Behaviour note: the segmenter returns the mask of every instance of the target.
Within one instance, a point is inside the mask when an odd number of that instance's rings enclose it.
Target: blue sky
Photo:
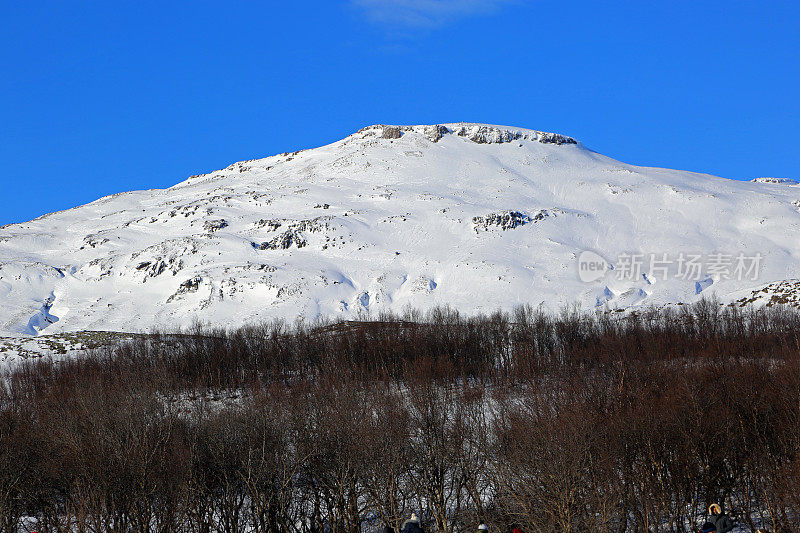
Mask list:
[[[235,162],[329,143],[371,123],[487,122],[558,132],[574,136],[596,151],[629,163],[701,171],[738,179],[760,176],[800,177],[800,1],[625,2],[510,0],[351,0],[226,2],[83,1],[2,2],[0,42],[0,224],[19,222],[120,191],[170,186],[190,175],[208,172]]]

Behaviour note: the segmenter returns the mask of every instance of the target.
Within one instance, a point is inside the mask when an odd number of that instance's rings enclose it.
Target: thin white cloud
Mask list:
[[[371,21],[397,28],[418,29],[439,27],[464,17],[489,13],[500,7],[516,2],[518,0],[350,0],[351,4],[362,10]]]

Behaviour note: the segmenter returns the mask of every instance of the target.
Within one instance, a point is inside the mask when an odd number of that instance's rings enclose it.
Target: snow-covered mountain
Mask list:
[[[168,189],[119,193],[76,208],[0,228],[0,335],[31,335],[83,330],[146,331],[154,326],[171,327],[198,321],[224,325],[240,325],[276,317],[354,316],[383,309],[426,308],[447,303],[464,312],[488,312],[525,303],[556,309],[576,303],[585,308],[614,308],[689,302],[713,292],[724,301],[778,301],[792,303],[800,270],[800,187],[791,180],[734,181],[697,173],[631,166],[595,153],[569,137],[530,130],[474,124],[449,124],[430,126],[370,126],[329,146],[234,164],[222,170],[190,178]]]

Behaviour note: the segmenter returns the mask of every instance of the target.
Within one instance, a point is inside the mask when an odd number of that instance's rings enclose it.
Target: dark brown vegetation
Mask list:
[[[783,308],[741,309],[705,302],[679,310],[650,311],[627,317],[569,312],[554,316],[529,309],[468,319],[449,309],[367,322],[310,326],[274,324],[231,332],[202,330],[143,338],[78,359],[24,364],[6,376],[0,391],[0,530],[158,532],[356,532],[399,523],[415,510],[430,531],[468,531],[484,520],[497,532],[515,525],[528,532],[600,532],[683,531],[703,520],[706,504],[718,500],[743,525],[785,532],[800,530],[800,314]]]

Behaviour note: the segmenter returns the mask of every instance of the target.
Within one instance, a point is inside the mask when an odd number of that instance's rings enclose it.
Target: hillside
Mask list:
[[[690,302],[713,293],[724,302],[796,303],[792,289],[800,275],[800,187],[791,180],[734,181],[703,174],[628,165],[593,152],[569,137],[524,129],[474,124],[450,124],[431,126],[371,126],[325,147],[232,164],[223,170],[192,177],[167,189],[119,193],[83,206],[0,228],[0,337],[96,330],[135,332],[160,327],[186,326],[196,321],[235,326],[273,318],[347,317],[447,304],[469,314],[526,304],[557,310],[566,305],[609,309]],[[604,266],[596,277],[578,276],[578,258],[594,258]]]

